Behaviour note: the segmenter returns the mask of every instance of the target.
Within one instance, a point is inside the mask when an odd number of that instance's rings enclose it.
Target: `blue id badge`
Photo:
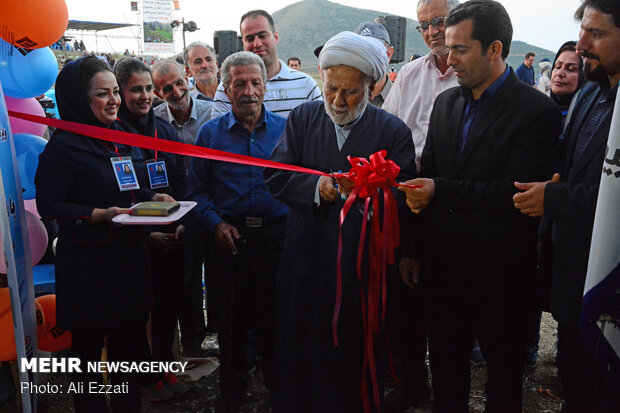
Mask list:
[[[164,161],[147,160],[146,162],[148,173],[151,189],[154,189],[168,187],[169,185],[167,174],[166,166]]]
[[[140,188],[132,162],[130,157],[113,157],[111,161],[114,172],[120,191],[125,191],[132,190]]]

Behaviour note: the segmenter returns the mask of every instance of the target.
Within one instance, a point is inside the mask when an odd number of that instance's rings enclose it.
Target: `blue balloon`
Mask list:
[[[21,185],[24,190],[23,195],[23,199],[34,199],[36,194],[34,182],[34,179],[38,164],[39,155],[42,153],[47,141],[40,137],[30,134],[15,134],[14,137],[15,148]]]
[[[29,50],[18,48],[0,39],[0,81],[5,94],[15,98],[31,98],[45,93],[54,83],[58,73],[58,64],[55,55],[49,47],[37,49]]]

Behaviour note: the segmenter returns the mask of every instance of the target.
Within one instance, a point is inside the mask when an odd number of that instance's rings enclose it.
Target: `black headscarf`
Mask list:
[[[129,132],[147,136],[154,136],[156,127],[155,120],[155,115],[152,106],[147,114],[142,116],[132,113],[127,106],[125,102],[123,91],[121,89],[121,104],[118,115],[119,123],[119,127],[123,130]],[[120,85],[128,81],[131,76],[135,73],[150,73],[147,66],[141,62],[137,62],[138,59],[132,58],[127,58],[118,62],[115,70]],[[121,76],[126,79],[120,79]]]
[[[571,93],[567,95],[561,96],[557,96],[551,90],[550,96],[560,107],[562,109],[566,109],[569,107],[573,97],[576,93],[576,92],[580,90],[583,85],[584,81],[583,63],[582,59],[578,57],[579,66],[579,77],[577,86],[575,90]],[[552,69],[555,68],[556,61],[561,53],[567,50],[571,50],[574,51],[576,47],[576,41],[567,41],[560,47],[554,59]]]
[[[127,107],[121,92],[121,96],[122,100],[118,115],[120,129],[129,132],[152,137],[155,135],[155,116],[152,106],[146,115],[139,116],[131,112]]]
[[[97,58],[93,56],[88,56],[69,63],[65,65],[57,77],[55,89],[56,97],[60,118],[64,120],[96,126],[109,128],[111,125],[101,123],[95,116],[90,108],[87,95],[89,82],[96,73],[107,70],[112,73],[108,66]]]

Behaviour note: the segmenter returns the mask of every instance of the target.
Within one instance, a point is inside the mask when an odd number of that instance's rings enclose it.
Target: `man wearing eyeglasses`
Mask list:
[[[459,4],[459,0],[419,0],[417,6],[418,29],[429,49],[428,54],[403,66],[383,105],[383,109],[397,116],[410,127],[415,147],[416,157],[416,168],[420,171],[420,161],[425,143],[430,120],[430,115],[436,98],[441,92],[458,85],[454,70],[447,65],[448,51],[445,41],[445,20],[451,10]],[[424,319],[420,315],[424,313],[424,287],[418,284],[419,268],[405,250],[400,265],[401,277],[408,288],[399,283],[392,288],[391,300],[399,310],[395,312],[393,322],[398,335],[394,338],[395,356],[397,360],[397,374],[401,380],[402,388],[397,388],[386,396],[385,411],[398,411],[409,406],[418,404],[428,393],[428,374],[425,362],[426,352],[426,328]],[[409,312],[403,312],[401,308],[407,308]]]
[[[420,169],[420,159],[425,142],[431,113],[435,98],[442,92],[457,85],[455,73],[447,64],[448,50],[445,43],[445,19],[451,10],[459,4],[459,0],[418,0],[417,15],[419,23],[418,29],[430,51],[427,55],[420,59],[415,60],[403,66],[382,108],[400,118],[411,128],[416,152],[416,168]]]

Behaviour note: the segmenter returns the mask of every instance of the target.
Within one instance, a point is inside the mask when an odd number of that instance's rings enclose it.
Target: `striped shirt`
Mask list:
[[[267,81],[266,86],[266,91],[263,103],[266,109],[281,116],[288,117],[290,111],[300,104],[317,100],[323,100],[318,86],[313,78],[305,73],[289,68],[282,60],[278,60],[282,68],[277,75]],[[215,104],[211,113],[212,118],[220,116],[231,110],[231,105],[229,100],[225,93],[224,88],[222,83],[220,83],[215,94]]]

